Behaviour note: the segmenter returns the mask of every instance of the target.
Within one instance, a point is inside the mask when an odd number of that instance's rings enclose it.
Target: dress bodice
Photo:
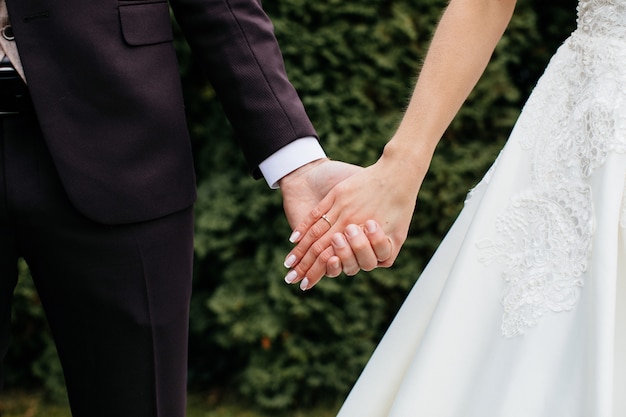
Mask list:
[[[593,36],[598,36],[603,37],[607,36],[612,38],[626,40],[626,0],[579,0],[577,9],[578,15],[578,27],[577,31]]]

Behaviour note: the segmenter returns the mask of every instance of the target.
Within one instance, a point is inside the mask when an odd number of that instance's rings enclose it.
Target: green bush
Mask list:
[[[282,260],[290,248],[287,238],[290,231],[282,212],[280,192],[268,190],[264,182],[251,180],[212,89],[199,78],[187,46],[178,33],[176,41],[180,57],[199,182],[199,197],[196,207],[196,263],[192,304],[190,359],[190,385],[192,389],[222,388],[238,393],[252,404],[275,410],[307,406],[323,399],[334,402],[345,396],[413,283],[462,205],[466,193],[485,172],[506,139],[524,101],[554,49],[574,27],[575,1],[520,2],[513,22],[496,51],[487,72],[451,126],[440,145],[421,193],[409,237],[393,269],[380,269],[351,278],[326,279],[307,294],[284,284]],[[273,19],[290,78],[297,88],[331,158],[364,165],[374,163],[399,120],[445,0],[266,0],[263,5]],[[16,295],[15,324],[16,338],[8,358],[10,386],[44,386],[54,393],[62,383],[57,363],[50,357],[51,340],[31,285],[24,279]]]
[[[197,207],[197,262],[192,320],[192,385],[209,386],[225,380],[253,403],[272,409],[306,406],[324,398],[333,401],[343,397],[359,373],[409,289],[461,207],[466,193],[488,168],[507,137],[523,103],[552,52],[573,26],[573,4],[555,4],[545,12],[560,16],[553,21],[570,25],[547,29],[539,24],[547,18],[539,14],[538,2],[521,4],[485,75],[443,139],[421,193],[411,233],[393,270],[378,270],[352,278],[328,279],[306,294],[283,283],[282,259],[291,246],[285,241],[289,234],[278,193],[269,192],[265,184],[240,175],[245,168],[232,140],[206,142],[205,137],[231,138],[231,133],[225,122],[207,121],[203,109],[207,104],[195,106],[190,116],[199,148],[197,163],[200,173],[200,195]],[[375,1],[371,0],[310,2],[302,0],[265,1],[265,8],[272,17],[290,78],[299,92],[330,157],[364,165],[374,162],[397,125],[434,27],[446,2],[438,0]],[[215,104],[212,95],[206,92],[208,105]],[[202,90],[191,76],[193,90]]]
[[[12,346],[8,353],[6,360],[6,368],[5,383],[7,387],[17,387],[28,390],[37,389],[43,390],[47,399],[54,401],[62,401],[65,397],[64,380],[61,367],[51,334],[34,285],[25,262],[20,259],[19,266],[19,280],[14,293],[13,318],[12,322],[13,334]]]

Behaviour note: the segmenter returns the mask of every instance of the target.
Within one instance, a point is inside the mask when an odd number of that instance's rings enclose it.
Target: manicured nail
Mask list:
[[[357,226],[353,224],[349,225],[348,225],[346,229],[346,233],[351,237],[354,237],[358,235],[359,230]]]
[[[334,245],[338,248],[343,248],[345,247],[347,242],[346,241],[343,235],[339,233],[338,233],[334,235],[332,241]]]
[[[308,288],[309,282],[308,278],[305,277],[301,282],[300,284],[300,288],[302,291],[306,291]]]
[[[284,265],[286,268],[290,268],[295,262],[296,260],[296,256],[292,254],[285,259]]]
[[[291,270],[285,277],[284,279],[287,284],[292,284],[293,282],[297,277],[297,273],[295,270]]]
[[[368,233],[372,233],[376,232],[377,228],[377,226],[376,222],[372,220],[367,220],[369,221],[366,221],[365,225],[368,232]]]
[[[300,232],[299,231],[295,231],[290,235],[289,240],[292,244],[293,243],[297,241],[300,236]]]

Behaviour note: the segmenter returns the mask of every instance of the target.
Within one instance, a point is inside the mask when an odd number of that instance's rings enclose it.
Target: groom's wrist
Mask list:
[[[298,169],[307,165],[312,162],[326,158],[326,154],[315,137],[305,137],[296,140],[283,147],[259,164],[259,168],[264,177],[271,188],[275,189],[280,187],[281,180]]]
[[[318,165],[328,161],[327,157],[322,157],[309,162],[301,166],[284,176],[278,181],[278,185],[283,191],[293,185],[297,185],[301,179],[309,170],[314,168]]]

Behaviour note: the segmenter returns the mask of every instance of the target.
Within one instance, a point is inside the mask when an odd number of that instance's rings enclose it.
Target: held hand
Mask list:
[[[393,251],[393,245],[391,240],[374,220],[367,220],[362,228],[354,224],[348,225],[343,233],[335,233],[332,238],[332,247],[336,256],[331,256],[327,263],[326,277],[335,277],[339,275],[343,272],[349,276],[356,275],[360,270],[369,271],[380,265],[382,261],[386,261],[391,259]]]
[[[340,183],[331,191],[294,231],[291,240],[299,243],[286,258],[285,265],[291,269],[284,280],[291,283],[299,282],[302,289],[309,289],[318,282],[326,271],[328,264],[331,276],[337,272],[337,259],[333,257],[333,252],[337,249],[346,273],[355,274],[354,260],[361,269],[379,266],[391,266],[398,254],[401,246],[406,238],[418,191],[426,171],[426,167],[408,167],[406,163],[383,155],[378,162]],[[370,219],[377,219],[381,225],[378,231],[373,228],[371,233],[375,240],[364,239],[362,234],[349,225],[364,224]],[[391,249],[387,240],[387,258],[377,257],[377,265],[371,265],[371,253],[364,249],[374,250],[373,245],[380,250],[385,241],[380,238],[386,234],[391,240]],[[354,261],[350,256],[338,233],[346,230],[346,243],[350,243]]]
[[[335,185],[354,174],[361,171],[362,167],[328,159],[320,159],[303,166],[284,177],[279,183],[283,198],[283,205],[287,219],[291,227],[295,228],[328,193]]]
[[[325,159],[310,163],[293,172],[281,180],[280,184],[284,199],[283,204],[288,221],[294,229],[302,221],[330,190],[333,186],[352,175],[363,170],[362,167]],[[356,226],[348,228],[348,234],[337,233],[332,242],[332,247],[329,253],[334,255],[328,263],[326,272],[327,276],[337,276],[343,271],[350,275],[354,275],[361,269],[370,270],[378,265],[378,259],[388,259],[391,255],[391,248],[390,241],[379,227],[375,221],[366,222],[366,231]]]

